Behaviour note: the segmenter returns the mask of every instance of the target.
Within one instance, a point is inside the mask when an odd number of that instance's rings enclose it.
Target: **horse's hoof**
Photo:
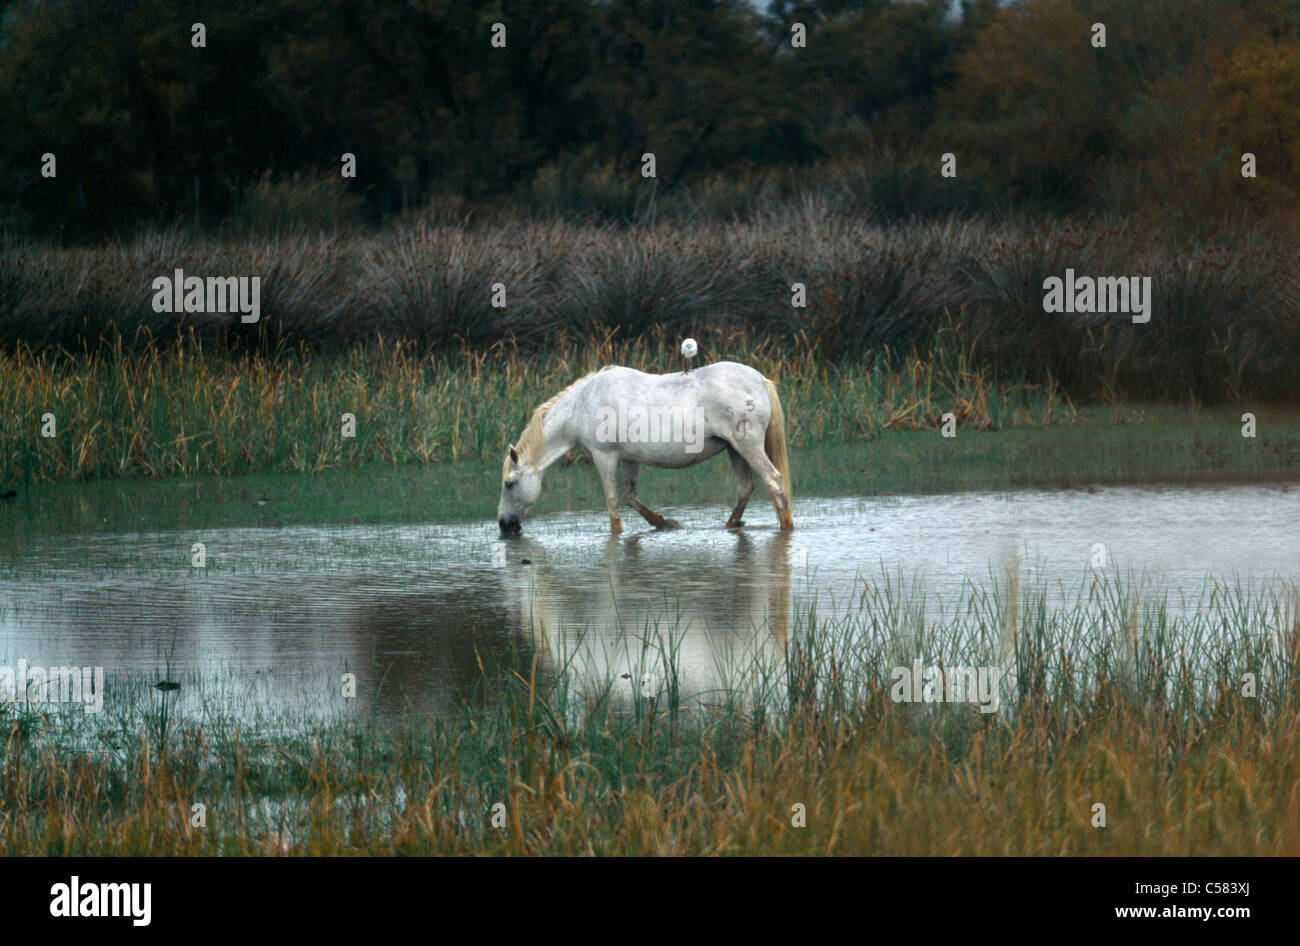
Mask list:
[[[669,519],[664,519],[658,527],[659,529],[670,530],[683,528],[682,524],[675,520]]]

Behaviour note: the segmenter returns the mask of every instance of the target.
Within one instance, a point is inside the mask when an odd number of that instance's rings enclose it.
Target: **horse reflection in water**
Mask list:
[[[547,658],[551,671],[566,670],[582,694],[593,695],[609,684],[611,694],[621,703],[678,698],[683,705],[721,703],[725,690],[751,696],[784,680],[781,666],[792,618],[790,593],[792,548],[789,532],[755,536],[735,531],[722,543],[695,546],[664,542],[662,534],[651,533],[624,537],[611,536],[604,546],[604,567],[591,567],[589,548],[567,565],[564,550],[526,537],[511,541],[502,577],[509,622],[513,632]]]

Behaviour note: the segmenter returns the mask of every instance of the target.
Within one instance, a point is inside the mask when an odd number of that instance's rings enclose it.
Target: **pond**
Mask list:
[[[681,691],[705,695],[729,680],[728,667],[779,664],[786,635],[813,600],[821,617],[853,610],[865,584],[918,588],[927,613],[942,614],[968,596],[973,585],[994,585],[1014,569],[1025,587],[1045,587],[1067,603],[1094,574],[1140,576],[1181,608],[1195,611],[1213,583],[1294,588],[1300,576],[1300,491],[1292,484],[1262,486],[1092,489],[797,500],[797,530],[780,535],[757,495],[745,529],[724,530],[715,507],[665,507],[685,528],[657,533],[628,518],[623,536],[608,536],[603,513],[569,512],[531,517],[521,539],[501,540],[493,522],[415,525],[252,528],[193,532],[32,537],[0,584],[0,665],[103,667],[109,680],[178,681],[181,710],[267,719],[286,713],[302,719],[354,712],[398,713],[415,706],[450,713],[518,668],[547,674],[564,665],[585,680],[613,679],[630,696],[662,687],[663,664],[647,654],[671,650]],[[206,548],[206,568],[194,568],[191,560],[198,541]],[[356,697],[345,697],[346,674],[356,675]]]

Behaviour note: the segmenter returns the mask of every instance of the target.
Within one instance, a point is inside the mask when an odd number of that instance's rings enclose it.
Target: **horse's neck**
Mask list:
[[[543,420],[543,428],[545,443],[537,467],[539,473],[544,471],[576,445],[576,440],[572,432],[571,419],[575,402],[574,396],[581,387],[569,391],[556,401]]]

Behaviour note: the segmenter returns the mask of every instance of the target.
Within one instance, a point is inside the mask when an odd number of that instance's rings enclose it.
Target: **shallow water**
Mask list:
[[[191,533],[34,537],[0,585],[0,665],[102,666],[110,679],[129,679],[153,700],[146,680],[170,678],[183,684],[175,698],[182,711],[256,718],[286,713],[303,718],[376,709],[387,714],[414,706],[449,712],[509,664],[548,673],[563,663],[588,680],[616,679],[628,695],[662,689],[661,666],[647,658],[643,642],[675,651],[683,692],[706,693],[731,680],[728,667],[776,662],[794,613],[814,596],[823,615],[851,606],[856,588],[886,576],[917,582],[937,608],[960,598],[968,582],[989,584],[1015,562],[1032,582],[1058,586],[1065,598],[1089,573],[1144,574],[1175,596],[1194,595],[1210,580],[1257,585],[1300,580],[1300,490],[1290,484],[1215,488],[1131,488],[798,500],[795,533],[777,534],[771,509],[756,495],[743,530],[723,530],[721,508],[664,508],[687,527],[669,532],[639,531],[630,517],[622,537],[606,535],[604,514],[587,512],[532,516],[521,540],[501,541],[492,523],[219,530]],[[207,546],[207,568],[190,566],[194,542]],[[343,674],[356,674],[356,698],[343,698]]]

